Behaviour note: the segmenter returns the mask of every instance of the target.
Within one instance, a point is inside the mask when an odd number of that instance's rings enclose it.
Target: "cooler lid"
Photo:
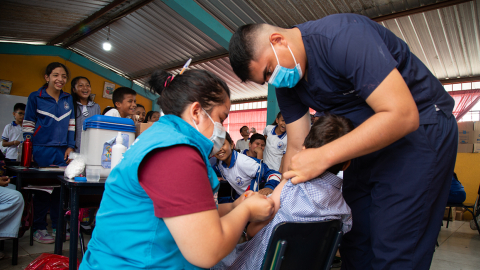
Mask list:
[[[87,130],[89,128],[95,128],[100,129],[113,130],[127,132],[135,132],[136,130],[134,123],[132,119],[116,117],[100,115],[94,115],[84,120],[83,126],[83,130]]]

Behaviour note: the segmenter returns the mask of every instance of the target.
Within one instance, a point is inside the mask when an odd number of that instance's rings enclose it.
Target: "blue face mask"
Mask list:
[[[302,76],[302,71],[299,63],[297,64],[296,60],[291,50],[288,46],[296,65],[294,68],[290,69],[280,66],[279,62],[278,57],[272,43],[271,44],[272,48],[275,54],[277,61],[277,65],[270,78],[268,82],[277,88],[281,88],[285,87],[290,88],[294,87],[300,80]]]

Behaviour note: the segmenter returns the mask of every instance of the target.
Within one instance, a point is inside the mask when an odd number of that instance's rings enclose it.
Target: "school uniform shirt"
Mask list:
[[[217,162],[213,167],[218,176],[220,176],[231,184],[230,185],[234,188],[238,195],[242,194],[246,191],[251,189],[254,190],[254,186],[252,184],[259,178],[261,182],[266,180],[265,188],[271,188],[272,190],[280,183],[281,175],[278,171],[271,169],[264,163],[259,160],[234,151],[232,151],[230,166],[222,161]]]
[[[310,222],[326,220],[341,220],[343,224],[342,231],[346,233],[351,230],[352,223],[351,210],[343,198],[341,190],[342,180],[329,172],[325,172],[319,177],[306,182],[295,185],[289,180],[282,189],[280,197],[280,207],[274,218],[250,240],[241,244],[237,245],[235,249],[212,269],[260,269],[262,264],[267,247],[273,230],[277,224],[284,222]]]
[[[80,151],[81,142],[81,138],[83,125],[85,119],[92,116],[101,114],[100,107],[99,105],[92,101],[88,101],[87,105],[83,105],[79,102],[77,102],[76,123],[75,145],[76,148],[75,148],[77,152]]]
[[[241,151],[240,152],[244,150],[249,148],[249,145],[250,139],[249,137],[246,141],[242,138],[243,139],[238,140],[235,146],[237,151]]]
[[[18,125],[17,125],[15,121],[12,121],[12,123],[6,125],[2,134],[2,140],[4,140],[8,142],[17,141],[21,142],[23,141],[23,137],[22,126]],[[17,159],[18,154],[17,149],[18,146],[12,145],[13,146],[6,147],[5,155],[7,159]]]
[[[275,131],[277,125],[268,125],[264,130],[264,135],[267,136],[266,144],[265,149],[263,156],[263,160],[268,166],[268,167],[278,171],[281,165],[282,158],[286,151],[287,147],[287,134],[285,131],[283,134],[277,135]]]
[[[106,114],[105,112],[105,116],[120,117],[121,119],[121,116],[119,112],[115,107],[114,109],[110,109]],[[131,116],[130,116],[125,117],[131,119]]]
[[[46,146],[51,147],[66,146],[75,149],[75,114],[73,108],[72,95],[61,91],[59,97],[58,102],[46,92],[46,87],[43,87],[36,91],[30,94],[28,98],[25,115],[23,123],[23,138],[30,134],[34,146]]]

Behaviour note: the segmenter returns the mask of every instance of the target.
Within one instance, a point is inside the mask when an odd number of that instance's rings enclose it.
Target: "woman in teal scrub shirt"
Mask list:
[[[228,115],[230,107],[230,93],[226,84],[214,75],[202,70],[189,70],[182,75],[174,76],[163,71],[154,73],[150,81],[153,90],[160,95],[159,104],[166,115],[138,137],[126,153],[121,161],[112,171],[107,180],[101,205],[97,215],[97,224],[80,268],[81,270],[92,269],[187,269],[208,268],[214,265],[233,250],[240,237],[243,230],[248,221],[259,221],[268,219],[273,211],[273,202],[265,196],[251,192],[231,204],[216,205],[217,192],[219,184],[215,173],[209,164],[208,157],[216,153],[223,144],[226,133],[221,124]]]

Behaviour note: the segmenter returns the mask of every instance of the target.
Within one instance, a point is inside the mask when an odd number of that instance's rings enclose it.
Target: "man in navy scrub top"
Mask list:
[[[230,60],[233,70],[242,81],[252,81],[259,84],[270,83],[275,86],[278,103],[287,125],[288,141],[287,151],[284,158],[284,178],[291,178],[294,183],[304,182],[317,176],[333,165],[353,158],[352,165],[344,173],[343,195],[353,212],[353,229],[344,236],[341,246],[342,269],[429,269],[447,200],[456,157],[457,139],[457,125],[452,113],[454,102],[440,83],[428,69],[410,50],[406,43],[382,26],[366,17],[353,14],[337,14],[286,29],[264,24],[241,26],[230,40]],[[356,129],[339,139],[320,148],[301,151],[303,142],[310,128],[309,106],[319,112],[326,112],[347,117],[355,124]]]

